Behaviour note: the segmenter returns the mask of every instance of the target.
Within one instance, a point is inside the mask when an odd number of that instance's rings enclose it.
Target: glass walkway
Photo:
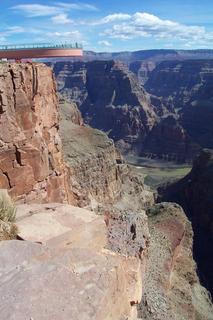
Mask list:
[[[20,50],[37,49],[82,49],[82,45],[78,43],[72,44],[68,43],[58,44],[46,43],[43,43],[39,44],[31,44],[7,45],[0,45],[0,49],[1,51],[10,50]]]

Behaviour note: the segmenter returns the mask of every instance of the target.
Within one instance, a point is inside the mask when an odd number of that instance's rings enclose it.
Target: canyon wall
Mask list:
[[[174,140],[174,145],[177,146],[177,154],[185,156],[185,159],[192,160],[196,154],[198,154],[201,148],[213,148],[213,131],[212,127],[213,115],[213,60],[190,60],[188,61],[165,61],[161,63],[151,72],[148,80],[145,85],[146,90],[150,93],[156,95],[163,103],[174,119],[176,119],[183,133],[176,142]],[[160,123],[162,134],[157,137],[163,141],[165,138],[163,130],[163,119]],[[185,149],[185,153],[180,150],[179,153],[178,143],[182,143]],[[149,151],[153,150],[155,154],[157,150],[155,145],[149,146]],[[174,129],[170,128],[169,132],[173,136]],[[149,145],[149,136],[147,139]]]
[[[139,311],[139,316],[144,320],[163,320],[168,319],[185,320],[194,320],[198,319],[207,320],[213,319],[213,310],[211,301],[208,291],[200,285],[196,270],[196,265],[192,257],[193,237],[193,233],[191,224],[180,206],[174,203],[167,203],[163,202],[155,205],[147,210],[150,235],[150,241],[148,251],[148,259],[144,282],[144,293],[141,302],[138,307]]]
[[[0,83],[0,187],[7,189],[12,196],[23,202],[32,203],[18,205],[17,212],[18,238],[24,241],[4,241],[0,243],[1,253],[1,295],[4,302],[0,308],[1,315],[4,320],[13,318],[20,319],[24,316],[28,318],[51,319],[56,315],[62,320],[71,317],[76,319],[113,320],[159,319],[175,318],[182,320],[212,319],[212,307],[206,291],[199,284],[191,251],[193,235],[190,224],[179,206],[172,204],[162,204],[150,209],[154,202],[153,193],[144,185],[143,180],[133,174],[131,170],[106,134],[85,125],[76,104],[65,99],[63,94],[59,97],[60,119],[55,85],[51,70],[42,64],[1,64]],[[115,64],[109,64],[98,66],[98,79],[105,70],[108,87],[116,82],[116,72],[121,77],[113,99],[122,99],[119,83],[129,90],[132,80]],[[152,123],[153,108],[142,89],[138,94],[139,87],[135,86],[130,97],[126,91],[125,101],[134,101],[143,103],[136,108],[143,109],[141,119],[144,127]],[[67,202],[96,211],[100,216],[85,209],[62,204]],[[101,101],[96,87],[90,91]],[[39,293],[43,290],[42,302]],[[127,108],[132,112],[130,102]],[[46,204],[31,204],[37,202]],[[62,202],[57,204],[48,202]]]
[[[62,139],[64,155],[66,161],[69,167],[69,181],[77,202],[78,206],[88,206],[94,210],[102,211],[111,210],[116,206],[119,210],[126,209],[138,211],[154,203],[154,198],[152,193],[144,184],[143,180],[135,176],[130,168],[123,159],[120,153],[115,147],[113,141],[103,132],[84,125],[83,121],[80,114],[77,110],[74,102],[69,103],[61,97],[60,102],[60,134]]]
[[[213,152],[207,149],[202,151],[200,155],[195,160],[191,172],[184,178],[177,182],[160,189],[160,200],[162,199],[166,201],[174,201],[180,204],[185,210],[192,223],[195,234],[194,243],[194,253],[198,266],[199,273],[202,281],[213,295],[213,278],[212,274],[213,262],[213,250],[211,244],[213,240],[213,225],[212,220],[213,200],[212,196],[213,182]]]
[[[59,62],[54,65],[53,69],[56,75],[58,85],[58,89],[65,99],[69,101],[75,101],[81,111],[85,122],[96,128],[103,130],[115,141],[121,150],[126,151],[129,149],[137,149],[141,144],[152,127],[156,120],[156,115],[149,96],[139,84],[136,78],[123,64],[112,61],[97,61],[88,63],[79,62],[73,63],[68,63]]]
[[[83,117],[87,123],[106,132],[115,142],[122,153],[134,153],[151,157],[156,157],[179,162],[191,162],[203,147],[213,147],[212,116],[213,69],[212,60],[207,60],[208,54],[205,60],[186,60],[182,59],[174,61],[162,53],[162,57],[169,60],[161,62],[160,57],[149,60],[149,54],[144,61],[138,60],[133,61],[129,64],[129,68],[120,62],[106,61],[80,62],[56,62],[53,67],[59,87],[59,92],[70,101],[75,101],[81,110]],[[180,58],[178,52],[176,58]],[[144,89],[141,84],[144,84]],[[137,74],[137,77],[133,73]]]
[[[63,160],[61,138],[60,140],[59,133],[58,98],[57,99],[55,83],[53,79],[52,71],[44,65],[40,64],[9,64],[5,63],[0,65],[0,188],[7,189],[12,197],[27,202],[68,202],[75,203],[74,198],[69,186],[68,182],[66,165]]]

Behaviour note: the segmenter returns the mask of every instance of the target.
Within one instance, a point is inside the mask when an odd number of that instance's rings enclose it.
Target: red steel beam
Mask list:
[[[33,49],[7,50],[0,50],[0,59],[15,59],[20,60],[18,59],[37,58],[48,58],[67,57],[79,57],[83,56],[83,50],[80,48],[71,48],[73,49],[67,48],[58,48],[60,49],[54,48],[35,48],[37,49]]]

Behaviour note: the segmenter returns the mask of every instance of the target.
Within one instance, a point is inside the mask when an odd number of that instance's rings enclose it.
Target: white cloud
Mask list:
[[[98,20],[91,23],[93,25],[100,25],[110,23],[117,21],[122,21],[129,20],[131,19],[131,15],[127,14],[119,13],[113,13],[115,14],[108,15],[103,18]]]
[[[77,3],[69,3],[57,2],[59,3],[54,3],[54,5],[44,5],[35,3],[33,4],[22,4],[11,7],[11,9],[17,11],[21,12],[27,16],[28,17],[37,17],[59,15],[71,10],[97,10],[97,8],[96,7],[89,4],[83,3],[75,4]]]
[[[68,15],[64,13],[62,13],[58,15],[52,17],[51,20],[54,24],[63,24],[61,25],[73,23],[74,21],[68,18]]]
[[[78,41],[76,42],[82,41],[82,34],[77,30],[73,30],[75,31],[58,32],[49,32],[47,35],[48,39],[49,37],[54,38],[58,40],[60,37],[60,41],[70,41],[72,43]]]
[[[213,33],[208,33],[203,26],[192,26],[181,24],[177,22],[160,18],[154,15],[148,13],[142,12],[136,12],[134,15],[116,14],[111,15],[99,20],[99,24],[104,24],[108,23],[112,25],[101,34],[111,38],[115,38],[127,40],[142,37],[153,37],[157,39],[177,39],[183,41],[187,41],[192,40],[194,41],[213,40]],[[114,24],[111,22],[115,22]]]
[[[48,16],[60,14],[62,12],[61,8],[55,6],[51,6],[38,4],[20,4],[22,5],[17,5],[11,8],[12,10],[23,12],[26,16],[31,17]]]
[[[106,40],[101,40],[103,41],[99,41],[98,44],[102,46],[109,47],[113,45],[108,41]]]
[[[85,3],[71,3],[57,2],[56,4],[60,7],[71,10],[73,9],[74,10],[83,10],[95,11],[99,10],[93,5]]]
[[[9,27],[5,30],[0,32],[0,37],[3,37],[4,38],[8,36],[16,34],[25,32],[25,29],[19,26],[13,26]]]

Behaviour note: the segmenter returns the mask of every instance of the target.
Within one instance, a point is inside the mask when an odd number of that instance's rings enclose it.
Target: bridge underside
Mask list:
[[[0,50],[0,59],[12,59],[19,60],[24,59],[45,58],[74,57],[79,57],[83,56],[83,50],[80,48],[76,48],[68,49],[64,48],[56,49],[50,49],[46,48],[44,49],[33,49],[13,50]]]

